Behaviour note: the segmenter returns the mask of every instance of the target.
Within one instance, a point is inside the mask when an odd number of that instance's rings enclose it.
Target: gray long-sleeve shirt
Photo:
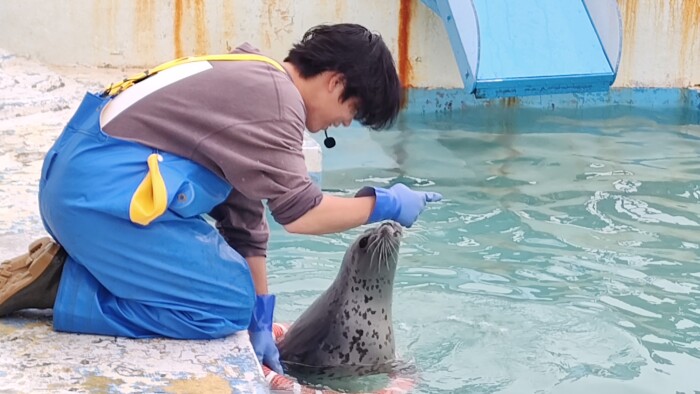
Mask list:
[[[227,200],[211,212],[220,231],[229,244],[245,257],[266,255],[269,233],[263,201],[266,201],[274,219],[282,225],[291,223],[319,204],[322,198],[321,190],[309,179],[302,150],[306,111],[302,97],[289,76],[267,63],[255,61],[210,61],[211,67],[157,89],[122,111],[102,127],[105,132],[115,137],[133,141],[190,159],[204,166],[230,183],[234,189]],[[233,53],[260,53],[250,45],[244,44]]]

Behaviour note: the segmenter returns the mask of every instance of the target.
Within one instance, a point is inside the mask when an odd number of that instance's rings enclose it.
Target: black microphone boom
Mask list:
[[[329,137],[327,133],[327,130],[324,130],[325,137],[324,142],[325,147],[331,149],[329,148],[333,148],[336,144],[336,142],[334,138],[333,137]]]

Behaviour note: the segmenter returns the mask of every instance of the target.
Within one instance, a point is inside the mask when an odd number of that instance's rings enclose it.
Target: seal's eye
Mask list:
[[[364,236],[359,242],[359,247],[361,248],[365,248],[367,245],[369,240],[369,236]]]

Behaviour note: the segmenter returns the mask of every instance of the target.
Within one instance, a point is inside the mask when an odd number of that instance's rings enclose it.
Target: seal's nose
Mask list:
[[[401,226],[396,223],[392,222],[385,222],[381,224],[380,228],[381,234],[396,237],[400,237],[402,234],[402,230]]]

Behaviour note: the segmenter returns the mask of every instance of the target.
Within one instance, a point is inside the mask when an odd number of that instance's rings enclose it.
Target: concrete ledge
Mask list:
[[[102,393],[228,393],[232,392],[259,393],[268,393],[267,384],[263,378],[246,333],[242,332],[221,340],[191,341],[160,339],[139,340],[100,336],[58,333],[52,330],[51,314],[40,311],[28,311],[0,320],[0,379],[3,393],[69,392]]]

